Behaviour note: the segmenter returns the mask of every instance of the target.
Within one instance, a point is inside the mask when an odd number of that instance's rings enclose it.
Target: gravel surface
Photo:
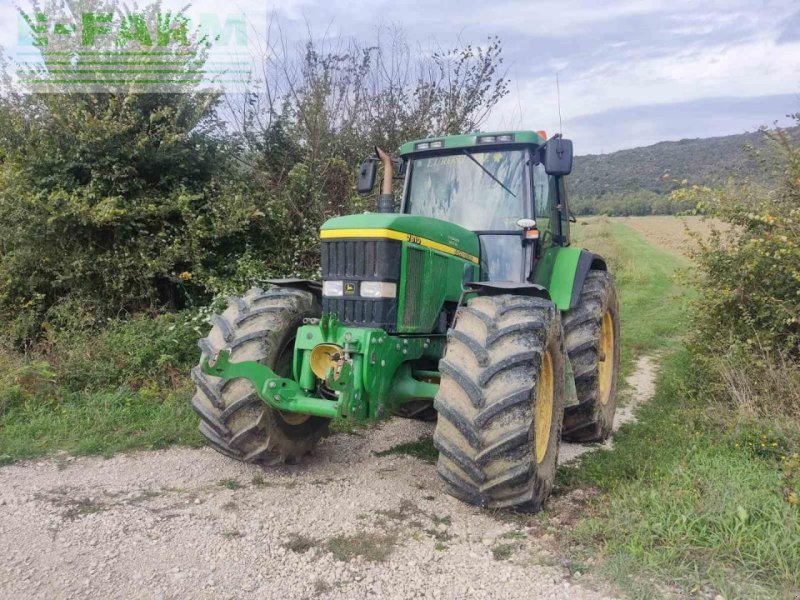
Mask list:
[[[297,466],[259,467],[237,463],[209,449],[174,449],[118,455],[110,459],[59,457],[2,467],[0,477],[0,598],[89,598],[196,599],[407,598],[588,599],[608,597],[577,575],[572,579],[553,550],[552,535],[533,531],[510,519],[462,503],[446,495],[433,466],[408,456],[376,453],[432,434],[432,424],[396,419],[351,435],[341,434],[325,439],[315,453]],[[575,454],[566,444],[563,456]]]

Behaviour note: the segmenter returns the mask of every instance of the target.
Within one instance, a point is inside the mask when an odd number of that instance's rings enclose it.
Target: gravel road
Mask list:
[[[316,452],[299,465],[264,468],[234,462],[208,449],[174,449],[118,455],[110,459],[59,457],[2,467],[0,477],[0,598],[89,598],[196,599],[407,598],[588,599],[608,597],[582,576],[571,577],[554,552],[552,533],[527,527],[520,521],[466,505],[446,495],[433,466],[409,456],[377,453],[432,433],[432,424],[396,419],[352,435],[342,434],[325,439]],[[564,455],[576,455],[567,444]],[[556,502],[572,502],[565,496]]]

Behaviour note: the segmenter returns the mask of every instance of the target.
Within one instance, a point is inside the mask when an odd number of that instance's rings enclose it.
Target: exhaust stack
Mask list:
[[[376,146],[375,150],[383,166],[383,178],[381,186],[381,192],[377,200],[377,211],[380,213],[391,213],[395,212],[395,200],[393,190],[393,164],[390,156],[384,151]]]

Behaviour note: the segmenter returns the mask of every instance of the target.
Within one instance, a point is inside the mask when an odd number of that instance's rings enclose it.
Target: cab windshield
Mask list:
[[[454,223],[471,230],[495,230],[514,231],[516,221],[524,216],[524,180],[525,150],[487,151],[463,151],[453,154],[414,158],[411,166],[410,183],[407,193],[405,213],[431,217]]]

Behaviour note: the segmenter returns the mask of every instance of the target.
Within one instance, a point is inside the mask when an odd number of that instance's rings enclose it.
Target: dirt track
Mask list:
[[[315,454],[300,465],[264,469],[231,461],[208,449],[173,449],[114,456],[110,459],[61,457],[0,468],[0,598],[257,598],[261,599],[328,598],[605,598],[580,576],[571,577],[553,550],[553,534],[464,504],[446,495],[433,466],[408,456],[375,454],[432,433],[432,424],[397,419],[356,435],[339,435],[326,439]],[[642,402],[652,393],[652,363],[642,363],[639,380],[632,381],[634,402]],[[555,499],[555,510],[579,510],[582,494]],[[575,457],[577,448],[567,445],[562,455]]]

